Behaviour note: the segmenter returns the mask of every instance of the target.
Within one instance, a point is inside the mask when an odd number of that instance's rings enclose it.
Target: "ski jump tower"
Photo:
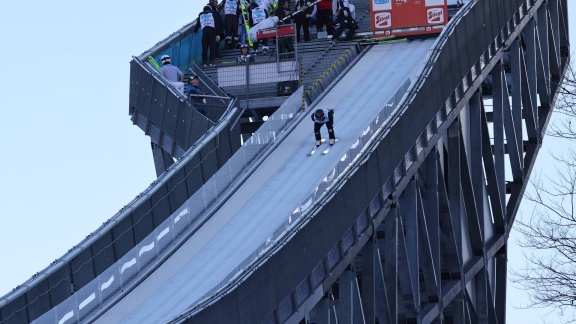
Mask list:
[[[507,241],[543,139],[569,60],[567,1],[563,0],[478,0],[464,7],[441,37],[439,49],[432,53],[425,74],[403,103],[396,120],[381,138],[368,149],[370,154],[345,175],[347,179],[330,198],[320,204],[308,224],[295,233],[282,249],[244,281],[234,292],[180,317],[185,323],[198,323],[210,319],[236,318],[274,323],[296,323],[300,321],[319,323],[506,323]],[[257,299],[277,301],[263,312],[247,297],[251,294],[262,296]],[[293,261],[298,267],[287,267]],[[282,278],[270,282],[269,277]]]
[[[506,323],[507,241],[543,139],[569,60],[567,0],[470,0],[453,18],[436,42],[422,72],[399,103],[391,119],[364,147],[361,155],[342,171],[329,193],[318,198],[300,222],[239,275],[228,278],[215,293],[163,320],[175,323]],[[172,166],[149,189],[66,255],[0,300],[0,323],[77,323],[93,320],[136,289],[145,276],[137,273],[151,264],[155,268],[173,254],[159,240],[167,235],[161,223],[174,215],[174,224],[185,215],[181,207],[238,150],[236,117],[223,117],[218,125],[196,116],[196,111],[174,112],[173,107],[186,104],[168,87],[150,87],[156,81],[135,58],[131,67],[130,113],[135,124],[152,137],[156,166],[168,167],[176,157],[201,169]],[[234,100],[221,92],[212,97],[225,103],[224,108],[234,106]],[[191,158],[185,152],[194,149],[197,140],[205,141]],[[161,261],[146,258],[151,246]],[[175,243],[180,229],[173,225]],[[156,305],[159,312],[172,305]],[[203,135],[214,130],[217,135]],[[149,234],[157,237],[147,242]]]

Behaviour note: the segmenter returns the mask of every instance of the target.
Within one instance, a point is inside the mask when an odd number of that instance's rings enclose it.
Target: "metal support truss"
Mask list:
[[[569,58],[566,9],[567,0],[473,0],[455,18],[459,25],[449,24],[430,54],[430,59],[393,115],[388,126],[363,148],[365,154],[348,170],[325,198],[314,205],[305,223],[292,230],[289,237],[234,289],[187,318],[186,323],[201,323],[203,319],[233,314],[247,322],[280,323],[506,323],[506,303],[507,240],[541,144]],[[255,305],[245,298],[257,292],[274,300],[264,305]],[[296,267],[286,266],[299,261]]]
[[[351,231],[356,233],[354,246],[341,255],[341,264],[324,277],[322,298],[316,301],[312,295],[298,310],[309,309],[304,316],[289,316],[287,322],[325,323],[505,323],[506,318],[507,240],[546,128],[557,95],[556,88],[565,71],[568,59],[562,40],[566,33],[561,16],[567,5],[563,0],[539,1],[526,1],[491,46],[471,69],[421,136],[415,145],[426,144],[424,149],[412,148],[397,168],[387,184],[358,220],[369,218],[373,225],[363,229],[356,224]],[[479,83],[489,75],[492,81],[490,93],[483,93]]]
[[[163,148],[152,142],[151,141],[151,146],[153,158],[155,166],[155,169],[157,177],[167,170],[174,162],[174,161],[168,152],[166,152]]]

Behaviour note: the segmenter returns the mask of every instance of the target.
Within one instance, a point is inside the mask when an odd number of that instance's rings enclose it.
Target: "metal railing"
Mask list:
[[[241,181],[254,161],[263,155],[275,143],[280,139],[282,134],[294,121],[300,110],[300,101],[301,93],[296,93],[270,117],[266,123],[232,156],[228,162],[178,209],[150,234],[113,265],[57,306],[32,323],[57,323],[72,319],[78,322],[90,321],[112,305],[132,289],[162,263],[167,255],[186,241],[211,215],[218,204],[226,200],[231,193],[232,183]],[[230,118],[221,122],[220,128],[231,122]],[[216,130],[203,141],[210,140],[209,136],[215,136]]]
[[[336,167],[327,172],[321,183],[297,206],[292,214],[287,216],[285,221],[253,252],[221,281],[220,284],[198,299],[194,305],[182,314],[173,319],[168,323],[177,323],[214,302],[225,294],[227,290],[234,286],[253,270],[256,264],[260,262],[278,243],[281,239],[289,234],[317,205],[323,199],[331,192],[331,188],[340,182],[343,174],[347,172],[363,154],[365,146],[372,141],[382,127],[388,123],[395,110],[406,96],[411,84],[411,80],[406,80],[379,113],[340,159]]]

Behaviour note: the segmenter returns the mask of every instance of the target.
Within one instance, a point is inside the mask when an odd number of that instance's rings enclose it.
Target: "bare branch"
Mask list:
[[[535,174],[530,182],[531,188],[524,194],[525,201],[534,205],[530,215],[524,215],[514,224],[514,229],[520,233],[522,238],[518,243],[523,248],[526,264],[524,268],[510,270],[510,277],[514,285],[529,292],[530,304],[526,307],[551,307],[559,310],[561,316],[566,316],[565,323],[576,323],[576,156],[576,152],[570,145],[571,141],[576,140],[576,74],[573,66],[570,66],[559,89],[560,94],[555,107],[555,120],[548,129],[547,135],[567,140],[565,150],[551,153],[556,165],[544,174]]]

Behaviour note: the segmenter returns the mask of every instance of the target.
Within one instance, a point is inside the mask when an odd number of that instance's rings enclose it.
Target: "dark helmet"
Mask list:
[[[321,109],[317,109],[315,112],[315,117],[318,119],[323,119],[324,117],[324,111]]]
[[[188,79],[188,83],[191,84],[193,79],[198,79],[199,77],[198,75],[194,75],[192,76]]]
[[[203,11],[205,12],[207,11],[212,12],[212,7],[208,5],[206,5],[205,7],[204,5]]]

